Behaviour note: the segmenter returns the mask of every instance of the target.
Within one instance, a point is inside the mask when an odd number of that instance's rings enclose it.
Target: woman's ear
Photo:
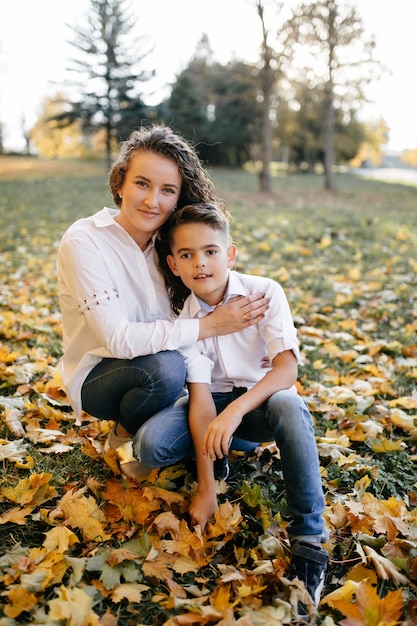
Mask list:
[[[166,257],[167,263],[170,269],[175,276],[179,276],[179,273],[177,269],[174,257],[171,255],[169,255]]]
[[[234,266],[236,258],[237,248],[235,244],[230,244],[228,247],[227,256],[228,254],[228,260],[227,267],[230,269]]]

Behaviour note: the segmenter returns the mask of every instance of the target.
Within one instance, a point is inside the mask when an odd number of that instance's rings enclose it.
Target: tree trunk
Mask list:
[[[332,0],[328,0],[328,8],[329,10],[328,17],[328,80],[325,89],[325,157],[324,161],[325,171],[325,190],[332,190],[334,186],[334,165],[335,161],[334,138],[334,116],[333,93],[333,77],[334,57],[336,42],[336,32],[335,28],[336,16],[336,6]]]
[[[270,115],[270,111],[274,78],[274,72],[271,63],[273,52],[268,43],[268,31],[266,27],[264,16],[264,4],[263,0],[257,0],[256,5],[262,28],[262,61],[263,65],[261,73],[261,86],[263,97],[262,143],[261,150],[261,157],[262,167],[260,175],[260,188],[262,192],[270,193],[272,189],[271,182],[270,163],[272,159],[272,137],[273,133]]]
[[[325,109],[325,156],[324,160],[325,176],[325,190],[331,190],[334,188],[334,165],[335,161],[334,138],[334,113],[333,100],[332,85],[326,86]]]
[[[262,149],[261,155],[262,167],[260,178],[260,187],[262,192],[270,193],[272,190],[270,166],[272,158],[272,127],[270,119],[270,95],[264,92],[263,126]]]

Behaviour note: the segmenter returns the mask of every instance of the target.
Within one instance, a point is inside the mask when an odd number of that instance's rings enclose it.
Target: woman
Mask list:
[[[219,307],[210,315],[200,320],[178,320],[173,318],[165,283],[158,265],[155,241],[157,231],[177,207],[200,201],[216,201],[214,188],[193,146],[164,126],[137,129],[121,146],[120,153],[110,172],[109,180],[111,193],[118,209],[104,208],[94,215],[78,220],[66,231],[59,245],[57,263],[59,292],[62,317],[64,354],[60,364],[62,379],[73,409],[79,417],[83,410],[100,419],[115,421],[106,442],[104,450],[115,449],[123,474],[139,481],[150,472],[132,453],[132,438],[152,415],[173,403],[182,394],[185,380],[184,360],[175,350],[195,344],[199,339],[232,333],[255,324],[263,317],[268,305],[263,295],[247,297]]]

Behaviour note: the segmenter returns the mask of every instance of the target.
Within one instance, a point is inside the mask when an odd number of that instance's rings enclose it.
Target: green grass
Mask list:
[[[319,442],[341,438],[350,449],[350,457],[339,455],[334,443],[320,449],[332,554],[327,593],[343,586],[347,577],[368,575],[381,598],[399,587],[393,579],[381,577],[370,561],[362,565],[357,547],[367,533],[380,542],[380,555],[388,556],[405,573],[403,623],[412,623],[416,594],[417,545],[414,532],[417,497],[416,445],[417,313],[415,294],[417,283],[417,187],[366,180],[347,173],[336,175],[336,190],[331,193],[323,191],[323,178],[304,174],[273,178],[273,195],[259,194],[257,176],[245,172],[213,169],[211,177],[233,216],[232,236],[238,245],[238,270],[267,275],[283,283],[299,332],[303,361],[299,374],[300,389],[311,406]],[[105,434],[97,421],[85,421],[78,428],[68,407],[53,404],[47,394],[62,350],[55,267],[56,247],[66,227],[76,219],[112,204],[102,164],[0,158],[0,259],[2,267],[0,290],[0,396],[24,398],[26,402],[22,424],[33,434],[33,427],[61,430],[74,446],[71,452],[49,454],[34,435],[24,438],[33,461],[32,472],[7,459],[1,461],[0,516],[15,506],[6,488],[17,488],[28,475],[49,474],[58,495],[37,506],[24,524],[0,523],[0,590],[5,603],[14,584],[7,553],[27,555],[31,548],[41,548],[58,501],[72,488],[87,487],[114,528],[113,511],[103,488],[113,475],[87,441],[102,442]],[[258,546],[268,523],[286,522],[287,511],[279,461],[275,457],[259,460],[243,457],[232,463],[228,491],[220,496],[220,502],[238,502],[244,516],[239,533],[217,548],[214,560],[199,571],[173,577],[189,593],[216,594],[219,564],[250,571],[261,554]],[[97,575],[90,570],[76,586],[96,591],[94,610],[100,617],[109,609],[121,624],[177,625],[175,616],[187,613],[187,607],[160,599],[167,593],[166,581],[152,580],[153,590],[143,594],[142,603],[113,602],[95,589]],[[362,511],[361,525],[351,512],[361,505],[363,492],[382,506],[395,501],[406,506],[401,518],[409,530],[388,535],[378,525],[389,513],[376,512],[374,521]],[[59,588],[59,583],[35,590],[37,606],[14,619],[0,608],[0,626],[15,626],[22,623],[50,623],[44,614]],[[236,619],[260,606],[270,606],[278,584],[266,575],[257,581],[266,589],[245,603],[230,591]],[[80,541],[70,555],[87,559],[109,546],[118,547],[127,540],[125,528],[102,546]],[[194,476],[192,471],[160,475],[159,483],[188,496]],[[341,614],[322,604],[316,622],[328,626],[341,622]],[[0,424],[0,443],[17,440],[7,429],[4,410]],[[152,528],[136,528],[132,536],[152,541]],[[339,503],[347,516],[344,524],[337,526],[335,510]],[[173,510],[181,517],[175,506],[164,502],[162,510]],[[213,626],[219,622],[213,618],[196,622]],[[71,576],[67,572],[61,584],[71,587]],[[399,521],[391,508],[393,524]],[[377,620],[368,626],[383,626]]]

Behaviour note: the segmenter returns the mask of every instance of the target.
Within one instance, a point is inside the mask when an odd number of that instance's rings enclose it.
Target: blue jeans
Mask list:
[[[129,432],[134,435],[141,426],[154,414],[172,404],[184,390],[185,378],[186,373],[184,360],[180,354],[174,351],[163,351],[152,355],[140,356],[130,360],[126,360],[111,358],[105,358],[93,368],[84,382],[81,393],[83,410],[100,419],[107,419],[117,421]]]
[[[322,515],[324,511],[324,498],[320,472],[319,461],[311,415],[304,400],[295,391],[283,390],[274,394],[257,409],[245,415],[235,434],[238,439],[252,442],[275,440],[280,452],[288,506],[292,519],[287,529],[290,539],[325,542],[328,536]],[[194,452],[187,419],[188,399],[183,396],[172,406],[159,412],[149,419],[139,430],[134,438],[134,455],[142,462],[151,467],[162,467],[174,464],[186,458],[193,458]],[[218,413],[246,390],[237,388],[228,393],[214,393],[213,397]]]

